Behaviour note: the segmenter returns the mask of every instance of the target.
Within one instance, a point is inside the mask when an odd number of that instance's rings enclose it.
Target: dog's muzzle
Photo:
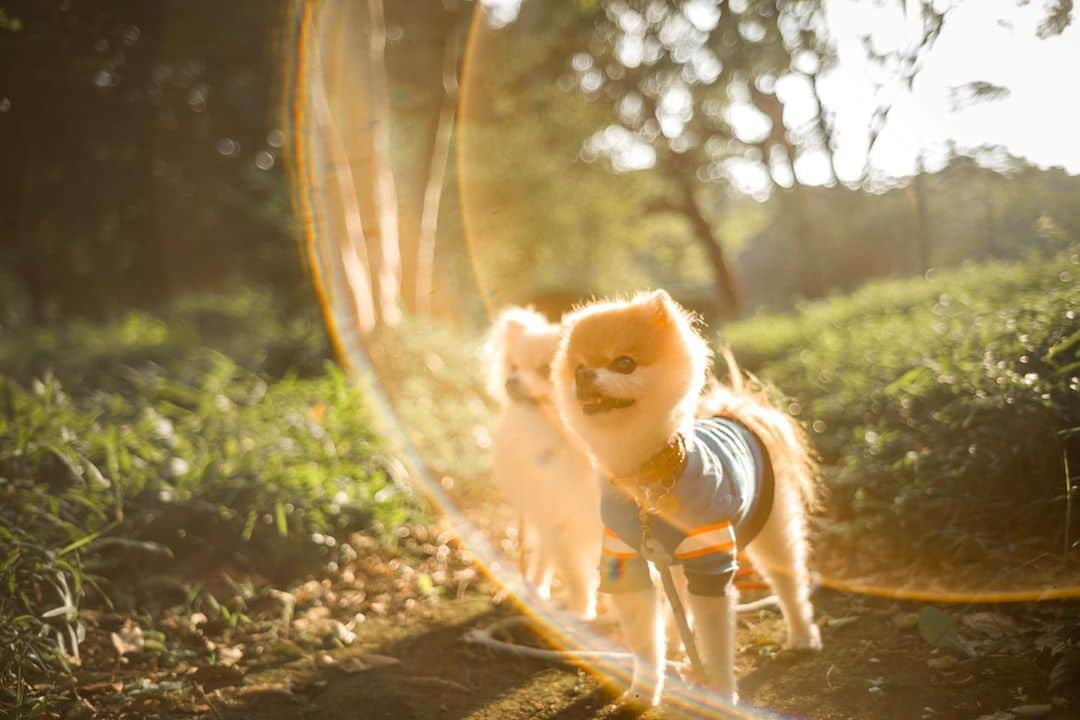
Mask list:
[[[577,367],[575,374],[576,396],[581,403],[583,412],[588,415],[592,415],[628,407],[634,404],[634,399],[613,397],[604,394],[597,385],[597,374],[595,369],[583,367]]]

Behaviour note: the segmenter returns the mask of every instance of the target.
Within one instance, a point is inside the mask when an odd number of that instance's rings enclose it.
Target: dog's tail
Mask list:
[[[762,441],[771,461],[777,483],[795,488],[807,507],[815,508],[819,501],[819,488],[816,464],[805,432],[799,423],[789,414],[779,409],[770,399],[762,382],[740,370],[728,347],[721,347],[720,352],[728,371],[728,380],[726,384],[713,379],[709,384],[699,405],[699,417],[728,417],[746,426]]]

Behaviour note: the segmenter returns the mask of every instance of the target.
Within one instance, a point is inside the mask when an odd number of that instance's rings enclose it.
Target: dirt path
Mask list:
[[[135,595],[145,598],[130,610],[88,612],[83,664],[69,680],[54,683],[77,700],[58,718],[166,718],[352,720],[510,720],[539,718],[569,720],[595,719],[619,689],[602,685],[596,675],[571,665],[524,659],[463,642],[465,632],[517,613],[469,563],[468,554],[440,528],[402,528],[396,547],[358,534],[322,575],[282,591],[254,578],[238,580],[223,571],[196,584],[203,592],[172,606],[136,586]],[[1080,602],[930,608],[926,605],[819,590],[813,599],[823,630],[825,651],[812,655],[782,651],[783,622],[775,608],[740,616],[737,667],[744,707],[768,714],[811,718],[944,719],[1043,717],[1059,720],[1080,717]],[[680,717],[671,710],[647,712],[646,720]],[[525,632],[517,640],[540,643]]]
[[[1074,605],[953,609],[967,643],[979,650],[969,659],[930,648],[911,621],[916,606],[822,592],[815,601],[824,623],[825,651],[811,656],[777,650],[783,625],[776,611],[763,611],[741,621],[738,667],[745,706],[801,717],[826,718],[1007,718],[1015,715],[993,714],[1024,706],[1022,717],[1077,717],[1061,706],[1044,712],[1037,706],[1050,704],[1049,674],[1050,646],[1065,633],[1076,630],[1078,608]],[[475,720],[508,720],[531,718],[574,720],[593,719],[612,696],[594,676],[575,668],[517,658],[462,643],[465,630],[503,618],[512,609],[494,606],[486,593],[474,592],[464,598],[442,603],[402,624],[389,621],[370,622],[355,645],[329,654],[335,662],[302,657],[280,666],[249,672],[244,684],[211,699],[216,714],[226,718],[268,720],[303,717],[324,720],[453,718]],[[395,664],[355,671],[371,653],[395,659]],[[645,718],[676,717],[662,712],[649,712]]]

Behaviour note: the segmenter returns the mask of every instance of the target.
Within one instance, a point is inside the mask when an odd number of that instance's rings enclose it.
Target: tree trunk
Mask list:
[[[370,79],[370,99],[374,116],[373,126],[371,130],[373,143],[372,176],[374,182],[380,233],[379,297],[382,322],[391,326],[396,325],[401,319],[400,296],[401,277],[400,242],[398,223],[399,208],[392,165],[390,127],[390,106],[385,58],[386,34],[383,0],[368,0],[369,25],[368,32],[368,56]]]
[[[681,212],[690,224],[694,236],[705,251],[713,270],[713,282],[718,299],[722,300],[731,315],[737,314],[741,306],[740,294],[734,278],[729,269],[722,243],[715,233],[711,224],[702,211],[697,199],[693,183],[684,173],[678,173],[675,178],[680,192]]]
[[[340,301],[348,308],[352,322],[362,334],[368,334],[376,327],[377,321],[370,278],[370,262],[366,255],[366,248],[361,211],[356,196],[356,189],[347,152],[334,121],[327,98],[322,66],[319,56],[320,49],[315,47],[313,60],[316,66],[311,85],[311,108],[315,123],[316,136],[321,157],[313,157],[330,181],[322,188],[324,197],[338,201],[327,215],[337,220],[323,219],[325,232],[320,244],[323,248],[322,256],[338,281],[338,293],[348,296]]]
[[[421,213],[415,272],[415,308],[418,313],[425,314],[430,312],[433,286],[434,261],[439,212],[455,119],[458,89],[458,30],[456,22],[451,22],[445,43],[442,70],[443,96],[430,157]]]
[[[926,174],[921,154],[917,161],[916,174],[912,181],[912,187],[916,208],[918,229],[917,234],[917,250],[918,266],[920,273],[924,275],[931,268],[931,230],[929,222],[928,201],[926,195]]]
[[[819,83],[820,74],[816,72],[808,77],[817,107],[816,118],[815,122],[822,141],[822,150],[826,155],[833,183],[840,183],[836,167],[834,147],[834,128],[827,115],[825,107],[821,99]]]
[[[790,230],[790,236],[798,254],[798,260],[801,271],[801,290],[804,297],[812,299],[822,297],[827,293],[829,282],[826,278],[821,262],[809,209],[806,186],[796,183],[792,188],[784,193],[787,202],[782,204],[784,220]]]

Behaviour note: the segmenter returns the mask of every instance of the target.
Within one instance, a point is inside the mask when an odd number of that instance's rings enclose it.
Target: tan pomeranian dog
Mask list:
[[[565,424],[585,442],[602,476],[603,555],[601,562],[601,592],[611,593],[622,633],[634,657],[632,683],[622,703],[658,705],[663,692],[665,648],[661,604],[644,555],[670,565],[692,622],[692,636],[706,676],[698,680],[733,703],[737,701],[734,659],[737,551],[744,549],[775,592],[786,621],[789,648],[818,649],[822,645],[809,600],[805,513],[814,498],[814,467],[800,425],[746,385],[728,352],[731,385],[711,384],[704,394],[710,352],[690,316],[662,290],[623,300],[597,301],[565,317],[563,338],[553,364],[556,403]]]
[[[596,567],[600,557],[601,533],[599,504],[600,492],[597,474],[581,445],[563,426],[552,401],[551,364],[561,337],[561,328],[531,309],[510,308],[499,315],[486,341],[489,392],[503,403],[495,432],[493,466],[495,482],[519,517],[519,540],[525,561],[521,571],[542,597],[549,598],[553,574],[565,585],[568,608],[586,621],[595,618],[597,582]]]

